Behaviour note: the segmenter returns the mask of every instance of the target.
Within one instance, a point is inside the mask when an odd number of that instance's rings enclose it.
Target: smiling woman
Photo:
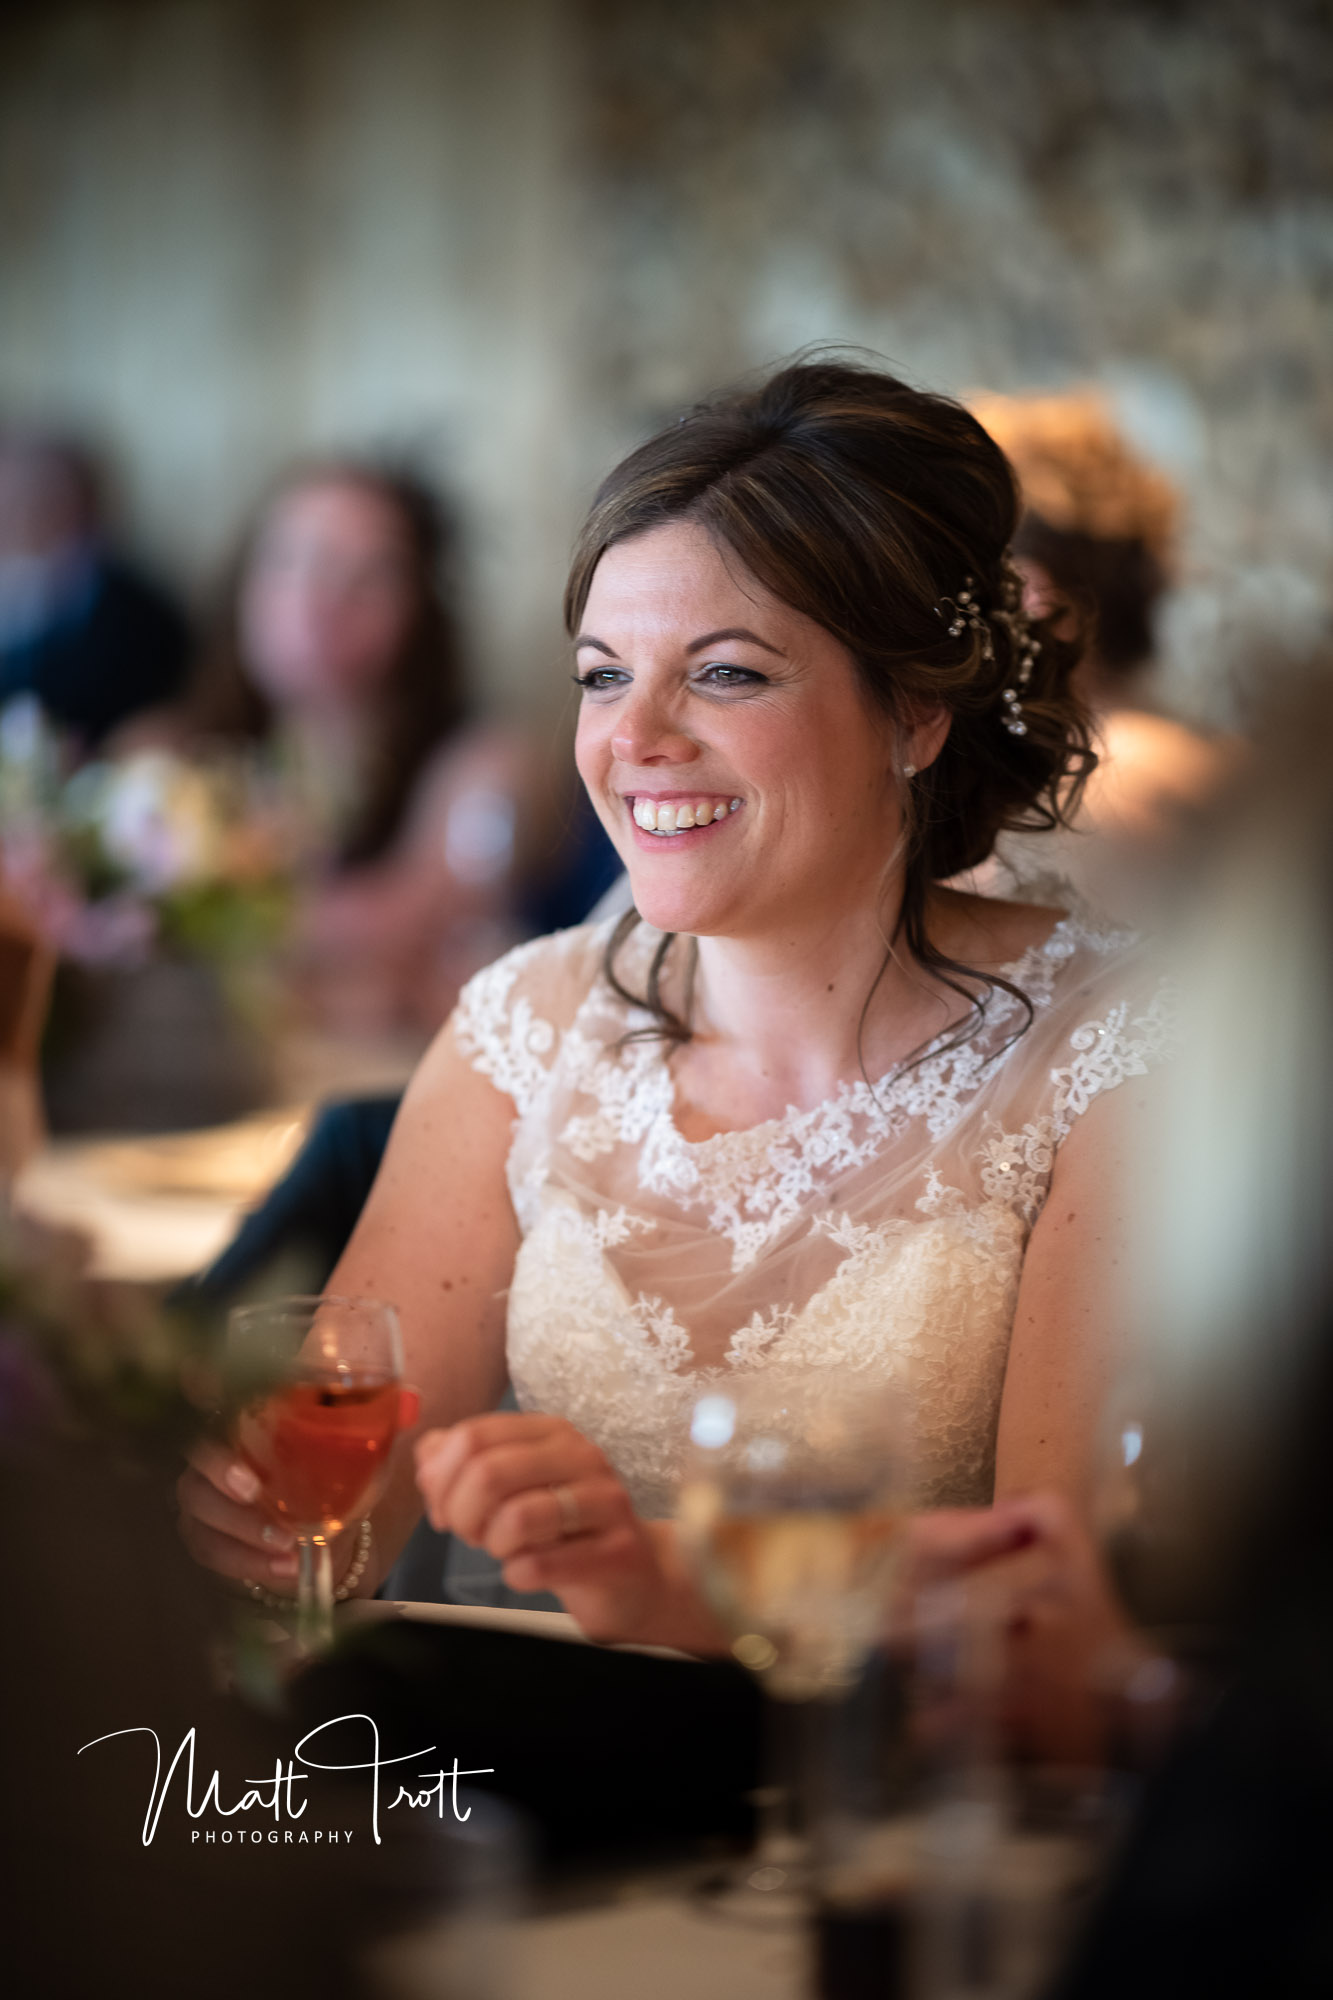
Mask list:
[[[1119,1241],[1120,1164],[1139,1105],[1129,1089],[1166,1052],[1166,1011],[1133,939],[1075,916],[961,895],[938,885],[985,856],[1001,825],[1054,825],[1088,761],[1085,719],[1067,686],[1076,648],[1025,620],[1006,548],[1018,507],[1007,461],[965,410],[868,369],[809,364],[695,411],[624,462],[599,494],[577,549],[566,602],[581,697],[577,765],[630,877],[635,907],[626,918],[535,941],[477,975],[412,1085],[364,1217],[332,1282],[338,1291],[395,1298],[428,1429],[418,1446],[418,1480],[431,1520],[501,1558],[514,1589],[554,1588],[591,1634],[706,1648],[722,1639],[679,1562],[671,1522],[698,1385],[761,1369],[790,1390],[788,1422],[799,1433],[810,1372],[832,1371],[892,1389],[914,1414],[918,1499],[954,1507],[1041,1485],[1083,1498],[1101,1394],[1118,1331],[1105,1266]],[[228,1574],[273,1575],[258,1522],[217,1459],[199,1467],[185,1493],[195,1547]],[[420,1503],[405,1464],[375,1517],[378,1575],[386,1570]],[[509,1373],[521,1410],[487,1415]]]
[[[872,900],[901,825],[894,772],[896,733],[889,717],[869,713],[849,654],[830,634],[738,570],[699,523],[683,520],[649,530],[608,548],[594,572],[576,645],[584,692],[576,748],[579,770],[613,841],[623,849],[640,916],[664,932],[735,936],[808,923],[813,903],[826,907],[831,881],[850,908]],[[929,734],[921,719],[904,733],[913,742]],[[944,716],[935,704],[935,736]]]

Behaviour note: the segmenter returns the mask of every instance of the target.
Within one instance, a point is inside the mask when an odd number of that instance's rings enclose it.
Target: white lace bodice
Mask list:
[[[466,986],[457,1017],[460,1046],[517,1108],[508,1179],[522,1237],[508,1304],[508,1360],[520,1406],[563,1415],[606,1450],[645,1515],[670,1512],[686,1448],[690,1407],[702,1384],[736,1370],[834,1367],[900,1386],[912,1414],[919,1497],[936,1505],[989,1500],[999,1402],[1022,1257],[1062,1141],[1092,1099],[1161,1059],[1170,1041],[1168,989],[1148,981],[1133,937],[1069,916],[1007,972],[1034,1003],[1034,1023],[1005,1049],[1023,1014],[1013,997],[995,988],[980,1032],[956,1048],[933,1045],[919,1063],[877,1081],[845,1083],[821,1106],[696,1143],[675,1125],[673,1080],[662,1041],[621,1039],[651,1018],[615,995],[599,971],[610,925],[584,927],[519,947]],[[617,960],[622,979],[637,992],[658,934],[639,927]]]

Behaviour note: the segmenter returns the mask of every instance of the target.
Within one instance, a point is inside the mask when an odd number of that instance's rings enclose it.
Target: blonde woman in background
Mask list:
[[[1098,765],[1086,788],[1076,825],[1049,842],[1007,837],[981,886],[1000,894],[1051,875],[1065,881],[1095,906],[1138,917],[1148,903],[1145,880],[1165,846],[1188,824],[1237,765],[1241,746],[1233,739],[1207,735],[1166,712],[1155,698],[1156,615],[1175,568],[1181,502],[1172,482],[1130,449],[1103,394],[1092,388],[1064,393],[973,397],[969,405],[1011,459],[1023,491],[1024,511],[1014,544],[1031,612],[1082,624],[1086,638],[1077,683],[1095,718]]]

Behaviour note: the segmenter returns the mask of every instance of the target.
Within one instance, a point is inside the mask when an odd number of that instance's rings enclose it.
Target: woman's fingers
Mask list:
[[[558,1436],[532,1444],[497,1446],[467,1463],[450,1490],[447,1525],[467,1542],[489,1546],[492,1523],[501,1508],[516,1497],[534,1491],[550,1499],[557,1486],[568,1486],[605,1472],[605,1463],[593,1447]]]
[[[558,1484],[529,1489],[508,1499],[497,1508],[486,1527],[485,1547],[498,1561],[507,1562],[522,1552],[543,1550],[561,1542],[580,1541],[626,1524],[632,1511],[624,1488],[611,1477],[566,1480]]]
[[[526,1551],[505,1561],[503,1575],[509,1587],[519,1591],[558,1590],[583,1584],[605,1585],[610,1590],[618,1576],[642,1565],[640,1539],[632,1525],[621,1525],[599,1533],[569,1538],[544,1548]]]
[[[195,1458],[177,1483],[182,1535],[195,1558],[225,1575],[261,1581],[285,1582],[296,1574],[295,1537],[286,1529],[266,1519],[257,1507],[240,1504],[200,1469]]]
[[[245,1505],[254,1503],[258,1498],[261,1488],[257,1475],[235,1452],[209,1439],[200,1439],[189,1453],[189,1463],[199,1475],[223,1494]]]
[[[591,1639],[614,1639],[637,1629],[663,1579],[656,1548],[604,1454],[564,1420],[502,1411],[423,1436],[416,1445],[417,1479],[431,1522],[487,1549],[502,1561],[506,1583],[517,1590],[555,1590]]]
[[[510,1413],[498,1413],[423,1437],[417,1448],[417,1482],[433,1527],[454,1532],[474,1545],[486,1545],[489,1525],[501,1506],[529,1489],[549,1489],[600,1474],[611,1478],[604,1456],[565,1421]]]
[[[238,1541],[267,1553],[289,1550],[295,1547],[295,1537],[286,1529],[267,1520],[258,1508],[243,1506],[232,1500],[191,1468],[179,1480],[177,1488],[182,1514]]]
[[[1041,1535],[1045,1524],[1031,1501],[1026,1498],[1002,1501],[989,1508],[936,1510],[918,1515],[908,1523],[906,1535],[906,1582],[916,1587],[943,1582],[1030,1547]]]
[[[181,1534],[190,1553],[201,1565],[229,1579],[257,1583],[280,1590],[292,1583],[297,1573],[297,1557],[293,1554],[273,1555],[209,1525],[197,1516],[182,1517]]]
[[[534,1442],[559,1432],[574,1438],[579,1435],[565,1420],[518,1412],[496,1412],[465,1420],[446,1429],[426,1431],[414,1446],[418,1483],[424,1488],[428,1478],[434,1493],[443,1497],[468,1463],[494,1447],[523,1442]]]

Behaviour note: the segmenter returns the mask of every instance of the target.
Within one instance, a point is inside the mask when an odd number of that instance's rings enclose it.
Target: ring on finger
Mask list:
[[[567,1484],[552,1485],[550,1490],[557,1504],[560,1518],[560,1537],[567,1538],[576,1535],[581,1531],[582,1519],[578,1500],[572,1488]]]

